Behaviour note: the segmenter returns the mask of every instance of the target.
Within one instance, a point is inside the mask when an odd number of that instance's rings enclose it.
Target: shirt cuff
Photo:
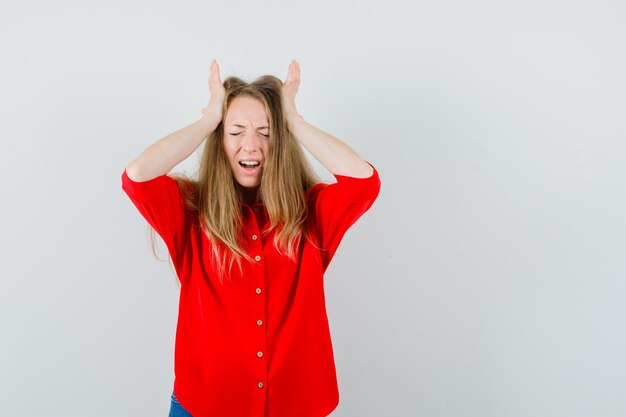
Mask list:
[[[158,200],[163,193],[164,187],[167,184],[171,181],[176,182],[173,178],[169,177],[165,174],[146,181],[139,182],[131,180],[125,169],[122,175],[122,188],[129,196],[133,200],[141,202],[148,202]]]
[[[333,174],[337,181],[337,185],[343,194],[347,199],[356,201],[367,200],[372,200],[376,198],[380,190],[381,183],[378,172],[372,164],[366,161],[373,169],[373,172],[371,176],[366,178],[358,178],[334,174]]]

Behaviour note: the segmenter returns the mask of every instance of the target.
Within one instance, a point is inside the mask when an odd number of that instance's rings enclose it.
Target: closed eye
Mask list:
[[[229,132],[229,135],[233,136],[237,136],[242,134],[244,132]],[[259,134],[267,138],[269,138],[270,135],[269,134],[265,134],[260,132],[256,132]]]

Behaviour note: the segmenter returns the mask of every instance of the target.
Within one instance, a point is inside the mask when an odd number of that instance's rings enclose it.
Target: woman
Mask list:
[[[295,98],[300,81],[300,69],[295,59],[289,66],[285,82],[266,75],[249,84],[233,76],[221,83],[218,64],[212,60],[209,82],[210,99],[201,119],[155,142],[126,167],[121,185],[139,211],[165,241],[181,285],[175,352],[175,379],[170,416],[221,417],[324,417],[333,411],[338,403],[337,381],[324,298],[323,275],[345,232],[372,205],[381,187],[377,171],[340,140],[307,123],[296,111]],[[206,139],[197,181],[165,175],[176,165],[188,157]],[[306,147],[338,180],[333,184],[322,184],[315,180],[300,145]]]

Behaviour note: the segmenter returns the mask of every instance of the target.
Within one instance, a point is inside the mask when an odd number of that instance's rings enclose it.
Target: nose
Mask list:
[[[242,135],[242,139],[240,145],[242,151],[247,152],[253,152],[259,149],[259,139],[257,135],[253,130],[249,129]]]

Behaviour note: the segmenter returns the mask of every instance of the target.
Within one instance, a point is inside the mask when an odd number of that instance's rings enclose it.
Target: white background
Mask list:
[[[0,4],[0,99],[2,174],[0,293],[0,392],[2,415],[39,416],[167,416],[173,376],[173,350],[178,291],[169,263],[156,261],[149,248],[146,224],[120,187],[124,166],[152,142],[196,120],[208,98],[207,82],[211,57],[220,61],[223,76],[236,75],[249,80],[266,73],[283,77],[292,57],[303,67],[298,107],[307,120],[344,140],[378,168],[383,186],[374,207],[349,231],[326,277],[327,298],[342,400],[332,416],[626,416],[626,333],[624,329],[626,282],[626,163],[626,7],[622,1],[365,1],[79,2],[40,1]],[[196,153],[174,170],[191,174],[199,161]]]

